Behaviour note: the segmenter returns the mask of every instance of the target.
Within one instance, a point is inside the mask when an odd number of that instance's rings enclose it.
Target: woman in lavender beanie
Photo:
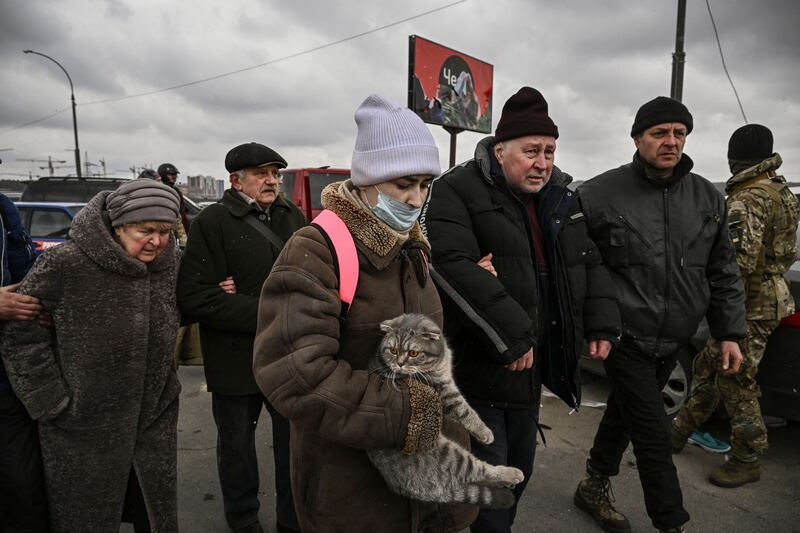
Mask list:
[[[349,180],[328,185],[322,192],[322,206],[340,219],[355,245],[357,264],[353,265],[347,253],[340,254],[347,262],[341,270],[325,235],[313,224],[298,230],[284,247],[262,289],[254,353],[254,375],[259,386],[291,424],[291,486],[302,487],[294,502],[301,531],[396,532],[422,531],[440,533],[465,530],[477,515],[477,507],[463,504],[429,504],[393,492],[366,454],[368,449],[396,449],[411,454],[433,448],[440,433],[468,448],[470,439],[464,427],[442,416],[441,403],[435,390],[416,379],[392,386],[367,368],[382,339],[381,323],[404,313],[421,313],[442,327],[442,305],[428,268],[429,246],[417,220],[433,179],[440,171],[438,150],[428,127],[412,111],[382,96],[371,95],[356,109],[355,120],[358,127]],[[341,283],[355,267],[358,272],[354,298],[348,307],[338,294]]]

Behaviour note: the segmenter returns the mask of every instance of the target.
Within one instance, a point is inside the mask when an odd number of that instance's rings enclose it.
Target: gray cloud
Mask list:
[[[577,177],[588,177],[629,160],[634,148],[627,133],[638,105],[656,95],[669,93],[671,56],[674,47],[676,3],[627,0],[552,2],[471,0],[435,14],[281,62],[190,87],[122,101],[91,105],[87,103],[160,89],[278,59],[354,35],[435,7],[422,0],[403,2],[299,2],[244,0],[232,4],[206,1],[165,3],[154,0],[32,0],[2,3],[0,19],[0,131],[69,107],[66,79],[54,64],[20,52],[28,47],[51,55],[67,67],[75,82],[81,145],[93,161],[102,157],[123,176],[127,167],[170,160],[185,174],[225,175],[221,162],[227,149],[242,141],[257,140],[275,146],[294,165],[348,165],[355,131],[352,112],[368,93],[379,92],[404,103],[407,89],[407,37],[414,33],[492,63],[495,67],[494,122],[498,120],[503,102],[523,84],[543,90],[560,130],[557,163]],[[795,29],[800,7],[792,0],[732,1],[711,0],[727,63],[750,120],[771,126],[789,174],[800,180],[800,149],[797,142],[800,121],[799,66],[800,34]],[[696,129],[686,146],[701,172],[714,179],[725,179],[727,137],[743,120],[724,73],[704,1],[688,3],[684,100],[695,116]],[[2,172],[39,170],[14,158],[71,157],[71,116],[68,111],[38,124],[0,134],[0,147],[14,147],[14,153],[4,153]],[[468,132],[458,135],[458,160],[468,159],[481,135]],[[450,138],[441,128],[431,127],[446,167]]]

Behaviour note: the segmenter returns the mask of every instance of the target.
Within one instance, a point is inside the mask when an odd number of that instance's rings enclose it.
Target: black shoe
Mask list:
[[[264,533],[264,530],[260,524],[261,523],[257,521],[245,526],[240,528],[234,529],[234,533]]]
[[[279,523],[276,523],[276,531],[279,533],[301,533],[299,529],[294,529],[287,526],[285,526]]]

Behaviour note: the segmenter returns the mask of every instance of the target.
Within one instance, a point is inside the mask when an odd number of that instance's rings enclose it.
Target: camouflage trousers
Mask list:
[[[745,461],[753,461],[768,448],[767,433],[763,420],[758,399],[761,395],[760,388],[756,380],[759,365],[765,350],[767,339],[779,322],[775,320],[748,321],[749,332],[743,346],[743,360],[739,373],[734,375],[724,375],[719,372],[721,359],[718,340],[710,338],[705,347],[694,359],[692,388],[687,401],[673,422],[673,429],[683,437],[687,437],[701,426],[712,414],[722,399],[730,417],[731,431],[731,452],[735,458]]]

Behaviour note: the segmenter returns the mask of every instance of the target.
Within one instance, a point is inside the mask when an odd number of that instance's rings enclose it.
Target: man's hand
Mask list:
[[[533,350],[532,348],[521,357],[515,361],[507,365],[506,364],[506,368],[512,371],[520,371],[532,368],[534,360]]]
[[[588,346],[588,358],[593,359],[605,360],[609,354],[612,346],[610,341],[606,340],[590,340]]]
[[[726,375],[735,374],[739,372],[743,357],[738,343],[734,341],[720,341],[721,363],[721,373]]]
[[[228,276],[223,281],[219,282],[219,286],[225,293],[230,294],[236,294],[236,288],[235,283],[232,277]]]
[[[479,259],[477,264],[489,272],[497,278],[497,273],[491,261],[494,254],[490,253],[485,256]]]
[[[38,299],[32,296],[15,293],[20,284],[16,284],[0,287],[0,320],[32,320],[38,317],[43,308]]]

